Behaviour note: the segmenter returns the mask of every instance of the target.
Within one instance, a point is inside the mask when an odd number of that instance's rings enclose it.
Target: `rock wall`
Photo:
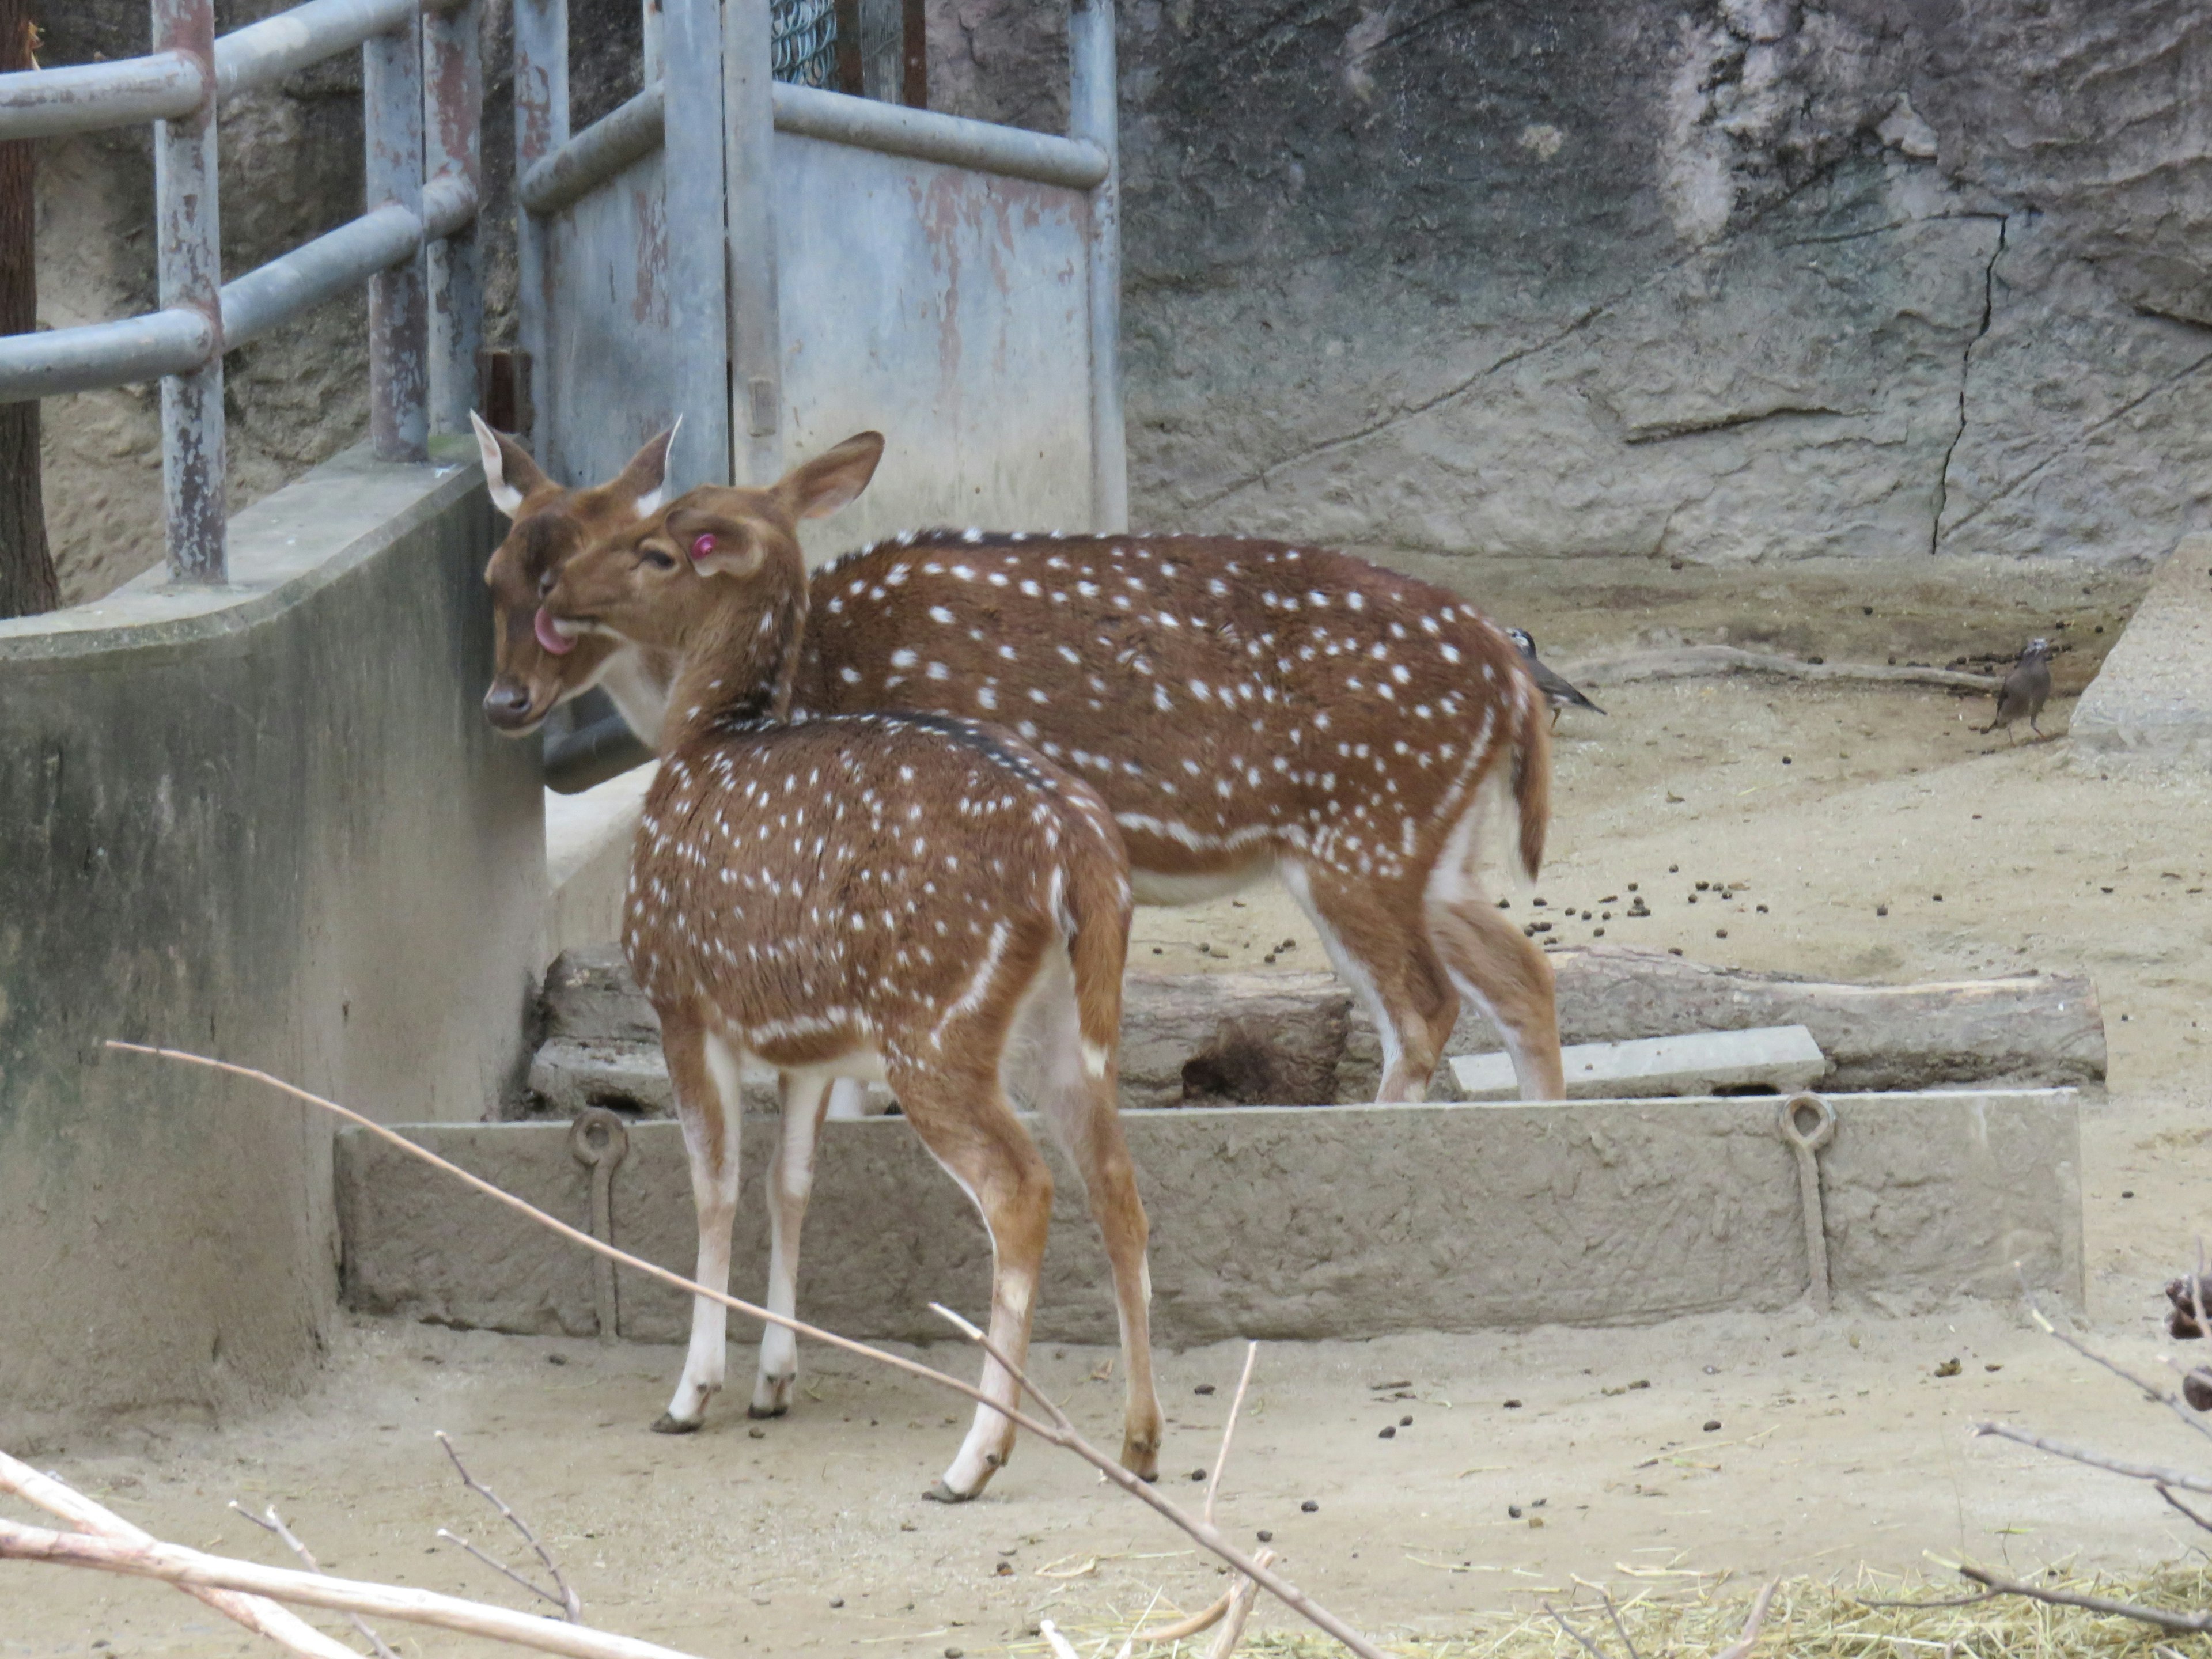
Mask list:
[[[2211,18],[2179,1],[2002,0],[1974,7],[1941,0],[1447,5],[1434,0],[1125,0],[1121,20],[1128,400],[1135,520],[1426,549],[1530,555],[1651,554],[1718,562],[1963,551],[2115,561],[2156,556],[2205,520],[2212,353]],[[943,0],[933,11],[933,92],[958,112],[1058,126],[1064,104],[1060,19],[1020,0]]]
[[[2179,0],[1726,0],[1450,5],[1438,0],[1121,0],[1128,407],[1136,522],[1239,529],[1452,553],[1662,555],[1705,562],[1957,551],[2115,562],[2153,556],[2212,520],[2212,18]],[[349,57],[224,109],[225,268],[238,271],[360,211],[358,61]],[[69,599],[100,593],[161,556],[155,393],[149,386],[52,400],[46,419],[49,514]],[[229,358],[233,502],[241,507],[359,437],[367,422],[362,301],[337,302]],[[153,305],[149,143],[137,132],[52,142],[40,151],[41,315],[58,327]],[[932,101],[951,111],[1060,131],[1065,121],[1065,9],[1035,0],[931,0]],[[508,0],[485,0],[487,261],[494,343],[513,337]],[[572,0],[572,105],[581,124],[637,88],[636,0]],[[58,64],[146,50],[143,0],[52,7],[44,58]],[[221,29],[278,9],[283,0],[222,0]]]

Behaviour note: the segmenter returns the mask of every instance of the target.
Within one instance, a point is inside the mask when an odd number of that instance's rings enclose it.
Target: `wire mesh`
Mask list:
[[[773,76],[777,80],[818,88],[834,87],[836,77],[836,0],[771,0]]]

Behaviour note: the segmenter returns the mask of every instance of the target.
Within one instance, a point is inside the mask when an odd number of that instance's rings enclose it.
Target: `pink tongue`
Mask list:
[[[573,649],[575,641],[559,634],[548,613],[542,606],[537,611],[534,620],[535,638],[544,649],[555,655],[564,655]]]

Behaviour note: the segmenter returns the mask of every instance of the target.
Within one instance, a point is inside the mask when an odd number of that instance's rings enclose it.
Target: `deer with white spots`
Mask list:
[[[1176,903],[1230,891],[1273,870],[1313,921],[1340,974],[1362,994],[1380,1028],[1386,1058],[1380,1100],[1422,1099],[1465,995],[1500,1028],[1525,1099],[1564,1096],[1552,973],[1541,951],[1480,892],[1477,844],[1486,784],[1510,792],[1518,862],[1537,873],[1548,820],[1549,745],[1543,702],[1516,647],[1474,606],[1448,592],[1343,554],[1265,541],[1189,536],[1009,536],[969,531],[902,535],[820,569],[794,702],[811,717],[866,708],[917,708],[1000,721],[1097,789],[1127,838],[1139,900]]]
[[[908,533],[817,570],[793,706],[806,716],[902,708],[1001,722],[1089,782],[1109,805],[1127,839],[1139,902],[1172,903],[1206,899],[1275,872],[1316,925],[1336,968],[1368,1005],[1386,1049],[1379,1100],[1422,1099],[1466,997],[1500,1029],[1526,1099],[1563,1096],[1552,973],[1541,951],[1481,895],[1477,870],[1484,794],[1510,793],[1513,848],[1529,877],[1537,873],[1549,816],[1549,738],[1522,653],[1476,607],[1448,591],[1332,550],[1214,536],[1006,536],[969,530]],[[541,713],[599,674],[633,690],[668,684],[670,658],[577,662],[544,650],[527,580],[494,581],[503,611],[500,666]],[[493,559],[494,575],[526,561],[526,538],[512,534]],[[650,738],[653,721],[624,713]]]
[[[1079,1170],[1112,1266],[1126,1365],[1124,1465],[1153,1478],[1162,1426],[1149,1353],[1146,1220],[1119,1124],[1115,1061],[1131,896],[1122,841],[1097,793],[1005,732],[933,714],[871,713],[787,719],[809,606],[797,521],[836,510],[866,486],[883,444],[867,433],[794,470],[769,489],[701,488],[566,560],[544,599],[550,651],[600,633],[672,653],[679,662],[634,853],[622,943],[656,1013],[689,1152],[699,1228],[698,1280],[726,1285],[738,1171],[739,1060],[749,1054],[777,1068],[784,1082],[782,1140],[771,1179],[770,1309],[790,1315],[815,1141],[833,1079],[884,1080],[925,1145],[981,1211],[994,1248],[990,1337],[1017,1365],[1024,1356],[1049,1219],[1052,1176],[1007,1097],[1010,1084],[1029,1095]],[[725,1377],[725,1310],[696,1300],[688,1359],[660,1430],[690,1431]],[[977,1495],[1012,1449],[1012,1425],[981,1405],[963,1444],[932,1495],[962,1500]],[[752,1414],[779,1415],[789,1407],[797,1359],[792,1334],[775,1326],[764,1331]],[[994,1358],[983,1367],[986,1394],[1012,1407],[1018,1384]]]

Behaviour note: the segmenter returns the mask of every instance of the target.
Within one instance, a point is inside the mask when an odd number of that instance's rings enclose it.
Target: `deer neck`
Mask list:
[[[787,720],[807,613],[808,594],[803,571],[793,580],[748,582],[738,593],[721,600],[697,618],[684,639],[681,665],[672,688],[660,747],[666,753],[687,741],[732,725]]]

